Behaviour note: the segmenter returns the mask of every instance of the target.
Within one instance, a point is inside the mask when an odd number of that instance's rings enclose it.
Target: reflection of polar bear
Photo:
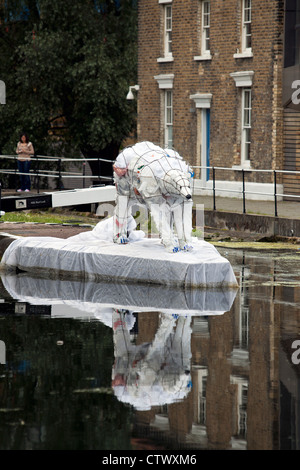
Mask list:
[[[190,372],[191,352],[191,317],[187,317],[162,313],[160,317],[160,323],[153,341],[149,343],[134,344],[130,337],[130,330],[132,326],[132,312],[123,310],[114,310],[112,318],[113,322],[115,363],[112,372],[112,384],[115,396],[121,401],[132,405],[139,410],[148,410],[155,406],[159,406],[183,400],[189,393],[192,385]]]
[[[178,153],[170,149],[164,149],[149,142],[142,142],[123,150],[116,159],[114,166],[114,178],[117,190],[116,206],[114,216],[114,242],[119,243],[128,243],[128,223],[134,203],[145,205],[150,212],[161,236],[162,242],[168,251],[173,252],[191,249],[192,215],[192,200],[190,184],[190,169]],[[174,223],[177,232],[178,244],[175,240],[173,229]]]

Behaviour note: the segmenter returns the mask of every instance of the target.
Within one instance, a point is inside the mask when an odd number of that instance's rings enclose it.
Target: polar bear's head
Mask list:
[[[186,199],[191,199],[192,197],[190,183],[190,179],[188,175],[184,172],[180,170],[175,169],[171,169],[165,174],[162,180],[163,193],[166,195],[172,195],[170,196],[179,195]]]

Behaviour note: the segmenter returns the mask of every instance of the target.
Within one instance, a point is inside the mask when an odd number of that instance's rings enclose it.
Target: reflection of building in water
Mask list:
[[[198,380],[197,384],[198,390],[198,404],[197,421],[200,425],[205,426],[206,422],[206,394],[207,380],[207,376],[208,372],[206,367],[200,367],[198,370]]]
[[[286,436],[297,433],[291,429],[293,419],[289,416],[286,422],[280,415],[280,407],[283,414],[283,403],[280,404],[280,393],[289,399],[284,401],[294,412],[298,413],[300,382],[291,381],[291,374],[287,377],[280,371],[279,362],[283,362],[283,350],[279,349],[280,325],[285,311],[284,319],[290,330],[296,324],[299,332],[300,319],[293,314],[292,310],[286,310],[283,288],[274,289],[275,269],[274,262],[258,262],[250,257],[247,261],[247,266],[240,263],[240,290],[230,311],[218,316],[192,317],[192,392],[181,402],[145,411],[136,412],[135,426],[139,433],[143,432],[161,443],[168,445],[179,442],[182,448],[201,449],[277,449],[284,444],[279,442],[279,437],[283,430]],[[145,341],[151,339],[149,327],[153,314],[139,314],[139,340]],[[299,373],[299,367],[292,374]]]
[[[300,317],[299,313],[300,297],[300,276],[298,272],[298,255],[285,254],[277,255],[245,254],[245,260],[238,249],[231,257],[231,261],[238,268],[236,273],[240,287],[230,311],[223,314],[213,315],[190,316],[188,327],[189,331],[187,349],[193,388],[180,401],[167,403],[161,400],[159,405],[152,406],[146,411],[138,411],[133,404],[134,421],[132,438],[150,437],[156,448],[164,447],[176,449],[300,449],[300,424],[299,420],[300,386],[299,370],[300,366]],[[153,310],[152,304],[152,312],[136,312],[134,325],[130,324],[130,342],[137,346],[152,344],[157,335],[162,315]],[[111,313],[104,309],[97,318],[111,328]],[[80,292],[67,283],[68,298]],[[32,278],[24,291],[32,291]],[[103,299],[105,292],[101,290],[97,297]],[[168,300],[174,304],[174,297],[167,295]],[[61,284],[54,291],[62,293]],[[18,312],[24,315],[24,306]],[[92,308],[87,301],[85,308]],[[34,289],[37,293],[46,289]],[[18,281],[27,279],[21,276]],[[190,304],[199,305],[199,301]]]
[[[235,403],[233,421],[233,436],[232,441],[235,445],[246,446],[247,428],[247,412],[248,390],[248,382],[247,378],[240,377],[236,376],[231,376],[231,382],[234,386],[234,397]]]
[[[240,275],[240,293],[238,307],[234,314],[234,346],[231,356],[232,364],[236,366],[248,367],[249,363],[249,289],[247,281],[250,275],[250,270],[242,265]],[[245,447],[247,435],[247,412],[248,390],[248,377],[231,374],[231,381],[234,391],[234,398],[235,404],[233,412],[233,432],[232,443],[233,447]]]
[[[299,313],[300,297],[300,293],[299,286],[300,276],[293,278],[295,286],[280,286],[276,287],[276,292],[275,301],[277,305],[277,314],[280,318],[281,330],[281,339],[279,347],[279,367],[280,385],[279,392],[280,400],[279,407],[280,411],[279,416],[280,440],[279,444],[281,449],[294,450],[300,449],[300,422],[299,418],[300,412],[300,317]],[[282,302],[283,298],[287,302]]]
[[[250,271],[244,266],[242,265],[240,275],[240,294],[239,299],[240,299],[238,312],[235,313],[234,322],[235,320],[234,333],[234,348],[232,352],[232,360],[236,363],[240,361],[245,361],[249,360],[249,353],[248,349],[249,343],[249,287],[247,283],[247,279],[250,275]]]
[[[192,317],[192,337],[191,341],[193,362],[192,369],[192,392],[181,402],[162,407],[153,408],[149,411],[136,413],[136,424],[138,428],[150,426],[152,436],[161,440],[171,439],[181,440],[184,447],[199,448],[246,448],[247,418],[247,402],[249,363],[247,355],[245,363],[243,363],[243,356],[240,362],[236,364],[231,359],[234,343],[234,335],[240,333],[234,328],[242,323],[230,312],[222,316],[202,317]],[[147,314],[139,314],[139,334],[143,335],[143,341],[149,340],[149,328],[141,329]],[[242,310],[238,302],[236,302],[234,312],[238,317]]]

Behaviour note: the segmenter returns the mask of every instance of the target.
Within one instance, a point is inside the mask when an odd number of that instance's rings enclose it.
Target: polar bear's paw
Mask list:
[[[129,239],[125,236],[120,234],[116,234],[118,235],[114,236],[113,242],[119,244],[125,244],[129,243]]]
[[[188,243],[185,242],[185,243],[180,244],[180,246],[181,250],[185,252],[189,252],[193,250],[193,246]]]
[[[172,253],[176,253],[180,251],[180,247],[179,246],[169,245],[165,245],[165,248],[167,252]]]

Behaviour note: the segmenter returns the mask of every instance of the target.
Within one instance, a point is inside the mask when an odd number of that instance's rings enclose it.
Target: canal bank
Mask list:
[[[239,238],[250,238],[254,239],[267,238],[300,238],[300,203],[295,201],[278,201],[276,207],[273,201],[260,201],[252,200],[246,201],[245,206],[241,199],[218,197],[214,198],[209,196],[193,196],[195,208],[203,206],[204,210],[204,218],[205,232],[212,233],[215,231],[222,231],[223,234]]]

